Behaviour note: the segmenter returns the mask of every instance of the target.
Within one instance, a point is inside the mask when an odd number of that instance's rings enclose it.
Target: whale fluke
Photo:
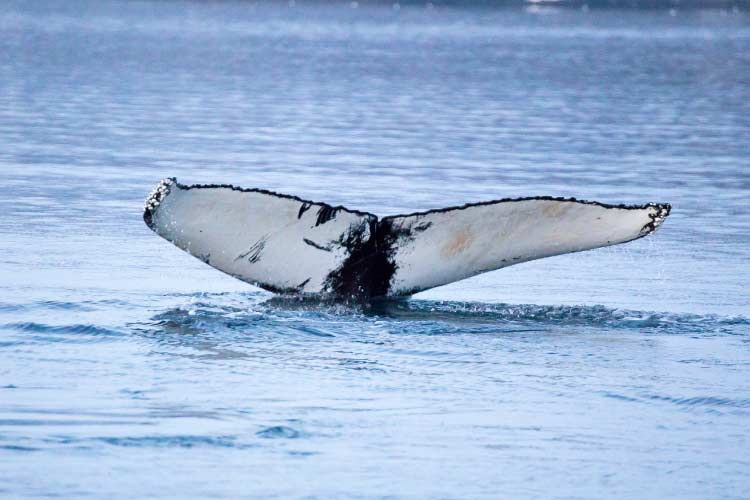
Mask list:
[[[147,225],[158,234],[202,261],[239,279],[277,293],[317,294],[347,299],[368,300],[373,298],[403,296],[526,261],[632,241],[654,232],[669,214],[670,204],[615,205],[564,198],[540,197],[497,200],[404,215],[381,217],[369,213],[302,199],[260,189],[245,189],[229,185],[183,185],[171,178],[162,180],[146,201],[143,218]]]

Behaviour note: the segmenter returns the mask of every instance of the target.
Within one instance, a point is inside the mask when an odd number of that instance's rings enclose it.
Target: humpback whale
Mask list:
[[[260,189],[248,189],[227,185],[182,185],[173,177],[161,181],[146,200],[143,217],[149,228],[178,247],[217,269],[241,280],[276,293],[317,295],[347,300],[361,300],[405,296],[490,271],[531,260],[628,242],[648,235],[656,230],[670,213],[671,206],[666,203],[650,203],[642,205],[614,205],[572,198],[534,197],[503,199],[386,217]]]

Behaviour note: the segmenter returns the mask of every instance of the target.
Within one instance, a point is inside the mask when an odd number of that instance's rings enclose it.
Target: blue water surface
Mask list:
[[[0,16],[0,497],[127,498],[747,498],[750,491],[750,72],[750,14],[737,10],[474,7],[391,3],[74,2],[3,2]],[[142,200],[160,179],[171,175],[186,183],[227,183],[270,189],[384,215],[505,197],[541,195],[573,196],[613,203],[672,202],[673,214],[655,235],[626,245],[528,263],[422,293],[407,301],[356,307],[275,297],[215,271],[154,235],[141,221]]]

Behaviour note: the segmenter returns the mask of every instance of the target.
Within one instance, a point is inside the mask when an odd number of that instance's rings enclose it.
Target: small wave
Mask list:
[[[19,311],[23,309],[23,306],[17,304],[5,303],[0,303],[0,312],[15,312]]]
[[[353,311],[338,304],[335,314],[319,303],[317,308],[311,303],[307,303],[311,308],[297,309],[269,305],[265,301],[268,295],[250,294],[216,294],[210,297],[200,294],[188,303],[159,312],[146,322],[127,324],[134,331],[150,336],[156,333],[173,333],[195,335],[219,330],[237,334],[251,334],[256,337],[272,333],[275,337],[294,336],[324,337],[335,337],[337,333],[336,325],[341,323],[341,319],[346,316],[352,320]]]
[[[261,447],[261,442],[249,436],[245,439],[232,435],[191,435],[153,435],[131,436],[107,436],[79,437],[68,435],[62,435],[46,437],[40,441],[41,447],[24,443],[11,442],[0,443],[0,450],[23,452],[28,452],[60,447],[80,449],[89,449],[103,445],[126,448],[221,448],[241,450],[254,449]],[[302,432],[287,426],[275,426],[261,430],[255,434],[256,438],[273,439],[297,439],[306,435]],[[292,454],[306,456],[315,454],[311,452],[293,451]]]
[[[736,399],[713,396],[703,396],[681,397],[643,393],[630,395],[626,395],[610,392],[604,392],[601,394],[605,397],[629,403],[668,403],[687,410],[702,410],[714,413],[721,413],[729,411],[742,411],[750,409],[750,399]]]
[[[39,448],[29,447],[17,445],[0,445],[0,450],[26,452],[39,451]]]
[[[34,451],[51,447],[70,447],[80,449],[89,449],[100,444],[130,448],[185,448],[214,447],[223,448],[246,449],[259,446],[255,444],[239,441],[236,436],[228,435],[213,436],[195,435],[162,435],[128,436],[77,437],[65,435],[47,437],[41,440],[44,446],[40,448],[10,443],[0,445],[0,449],[12,451]]]
[[[728,316],[629,310],[608,307],[601,305],[545,305],[500,303],[492,304],[473,302],[413,300],[389,300],[376,302],[367,305],[318,301],[313,299],[278,296],[261,303],[260,307],[270,311],[287,310],[322,313],[337,316],[353,316],[382,317],[402,320],[464,322],[488,322],[517,323],[522,331],[534,331],[533,325],[546,324],[578,326],[593,326],[623,329],[683,329],[714,331],[723,327],[750,326],[750,318],[743,316]]]
[[[33,309],[38,308],[45,309],[66,310],[89,311],[93,309],[90,306],[84,302],[74,302],[50,300],[44,300],[35,302],[24,307],[27,309]]]
[[[91,426],[111,426],[134,425],[152,425],[147,422],[143,422],[120,420],[94,420],[72,419],[48,419],[26,418],[0,418],[0,426],[16,426],[20,427],[37,426],[68,426],[73,427],[78,426],[82,427]]]
[[[163,333],[180,334],[180,343],[221,332],[228,344],[239,336],[257,340],[280,341],[286,337],[303,338],[349,336],[362,332],[387,330],[423,335],[478,334],[502,332],[508,334],[542,332],[562,328],[633,331],[665,334],[746,335],[750,329],[750,319],[743,316],[726,317],[711,315],[640,311],[611,308],[599,305],[580,306],[514,304],[491,304],[471,302],[408,300],[378,302],[364,306],[286,297],[272,297],[256,294],[222,294],[211,296],[202,294],[191,297],[190,303],[158,312],[149,321],[129,324],[131,330],[150,337],[157,335],[161,341],[167,340]]]
[[[211,436],[189,435],[175,435],[171,436],[151,436],[129,437],[103,437],[93,438],[93,440],[115,446],[128,447],[172,447],[183,448],[206,447],[237,448],[246,448],[250,446],[238,442],[235,436]]]
[[[116,299],[103,299],[101,300],[83,300],[75,302],[52,300],[40,300],[27,303],[22,303],[0,302],[0,312],[19,312],[43,310],[71,311],[82,312],[90,312],[102,308],[107,309],[113,307],[121,307],[125,308],[138,306],[132,302]]]
[[[684,407],[698,407],[721,408],[744,409],[750,408],[750,399],[732,399],[710,396],[700,396],[681,398],[658,395],[650,395],[649,399],[655,401],[661,401],[670,403]]]
[[[567,306],[516,304],[486,304],[466,302],[440,302],[415,300],[407,302],[381,303],[374,309],[373,313],[405,320],[428,320],[496,322],[526,326],[543,325],[586,327],[604,327],[614,329],[634,329],[681,333],[693,332],[733,333],[732,327],[750,327],[750,319],[743,316],[725,317],[714,315],[638,311],[609,308],[601,305],[589,306]]]
[[[10,344],[24,343],[30,340],[41,342],[90,342],[94,340],[122,336],[121,332],[111,329],[89,324],[55,325],[51,325],[35,322],[16,322],[12,323],[0,324],[0,330],[7,330],[19,332],[26,334],[33,334],[29,336],[25,335],[17,341],[10,342]]]
[[[7,303],[0,303],[0,312],[9,312],[32,311],[37,309],[52,310],[79,311],[90,311],[94,309],[91,306],[85,302],[73,302],[50,300],[43,300],[25,304]]]
[[[92,325],[84,325],[80,324],[56,326],[33,322],[6,323],[0,327],[20,331],[52,333],[73,333],[96,334],[115,334],[114,331],[109,330]]]
[[[286,439],[294,439],[298,438],[302,436],[301,432],[293,428],[286,426],[281,425],[269,427],[258,432],[255,434],[259,437],[271,439],[285,438]]]

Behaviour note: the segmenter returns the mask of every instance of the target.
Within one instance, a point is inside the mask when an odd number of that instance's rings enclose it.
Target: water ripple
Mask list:
[[[256,435],[259,437],[273,439],[283,438],[286,439],[295,439],[301,437],[303,434],[299,431],[293,428],[286,426],[281,425],[277,426],[272,426],[257,432]]]
[[[35,322],[14,322],[12,323],[0,324],[0,330],[4,329],[19,332],[36,334],[30,337],[38,341],[61,342],[83,342],[102,337],[118,337],[124,334],[119,331],[90,324],[54,325]]]
[[[129,437],[102,437],[94,438],[93,441],[99,441],[113,446],[132,447],[167,447],[190,448],[205,446],[210,447],[221,447],[242,449],[252,446],[246,444],[238,443],[236,436],[211,436],[189,435],[178,435],[176,436],[151,436]]]
[[[167,310],[152,317],[150,325],[187,331],[200,327],[239,328],[255,325],[272,324],[284,324],[291,327],[295,333],[329,336],[335,335],[342,323],[375,324],[380,321],[386,324],[412,323],[410,330],[422,333],[445,334],[459,331],[481,333],[500,326],[505,333],[524,333],[542,331],[548,327],[583,327],[667,333],[745,333],[750,325],[750,318],[743,316],[727,316],[628,310],[600,306],[567,306],[520,304],[492,304],[469,302],[410,300],[376,302],[370,305],[346,304],[286,297],[276,297],[263,301],[245,294],[216,296],[214,301],[201,293],[201,301]],[[328,325],[325,330],[318,329],[318,325]]]
[[[750,408],[750,399],[733,399],[710,396],[702,396],[686,397],[682,398],[669,396],[657,395],[649,395],[650,400],[668,402],[683,407],[714,407],[738,409],[745,409]]]
[[[411,301],[405,302],[384,303],[374,310],[378,314],[404,320],[421,320],[459,322],[488,322],[509,323],[532,327],[536,325],[587,327],[605,327],[609,329],[655,331],[666,333],[730,333],[733,327],[750,327],[750,318],[739,316],[700,315],[694,314],[624,310],[597,305],[593,306],[563,306],[520,304],[488,304],[464,302],[451,302]],[[738,328],[739,331],[746,332],[748,328]]]

